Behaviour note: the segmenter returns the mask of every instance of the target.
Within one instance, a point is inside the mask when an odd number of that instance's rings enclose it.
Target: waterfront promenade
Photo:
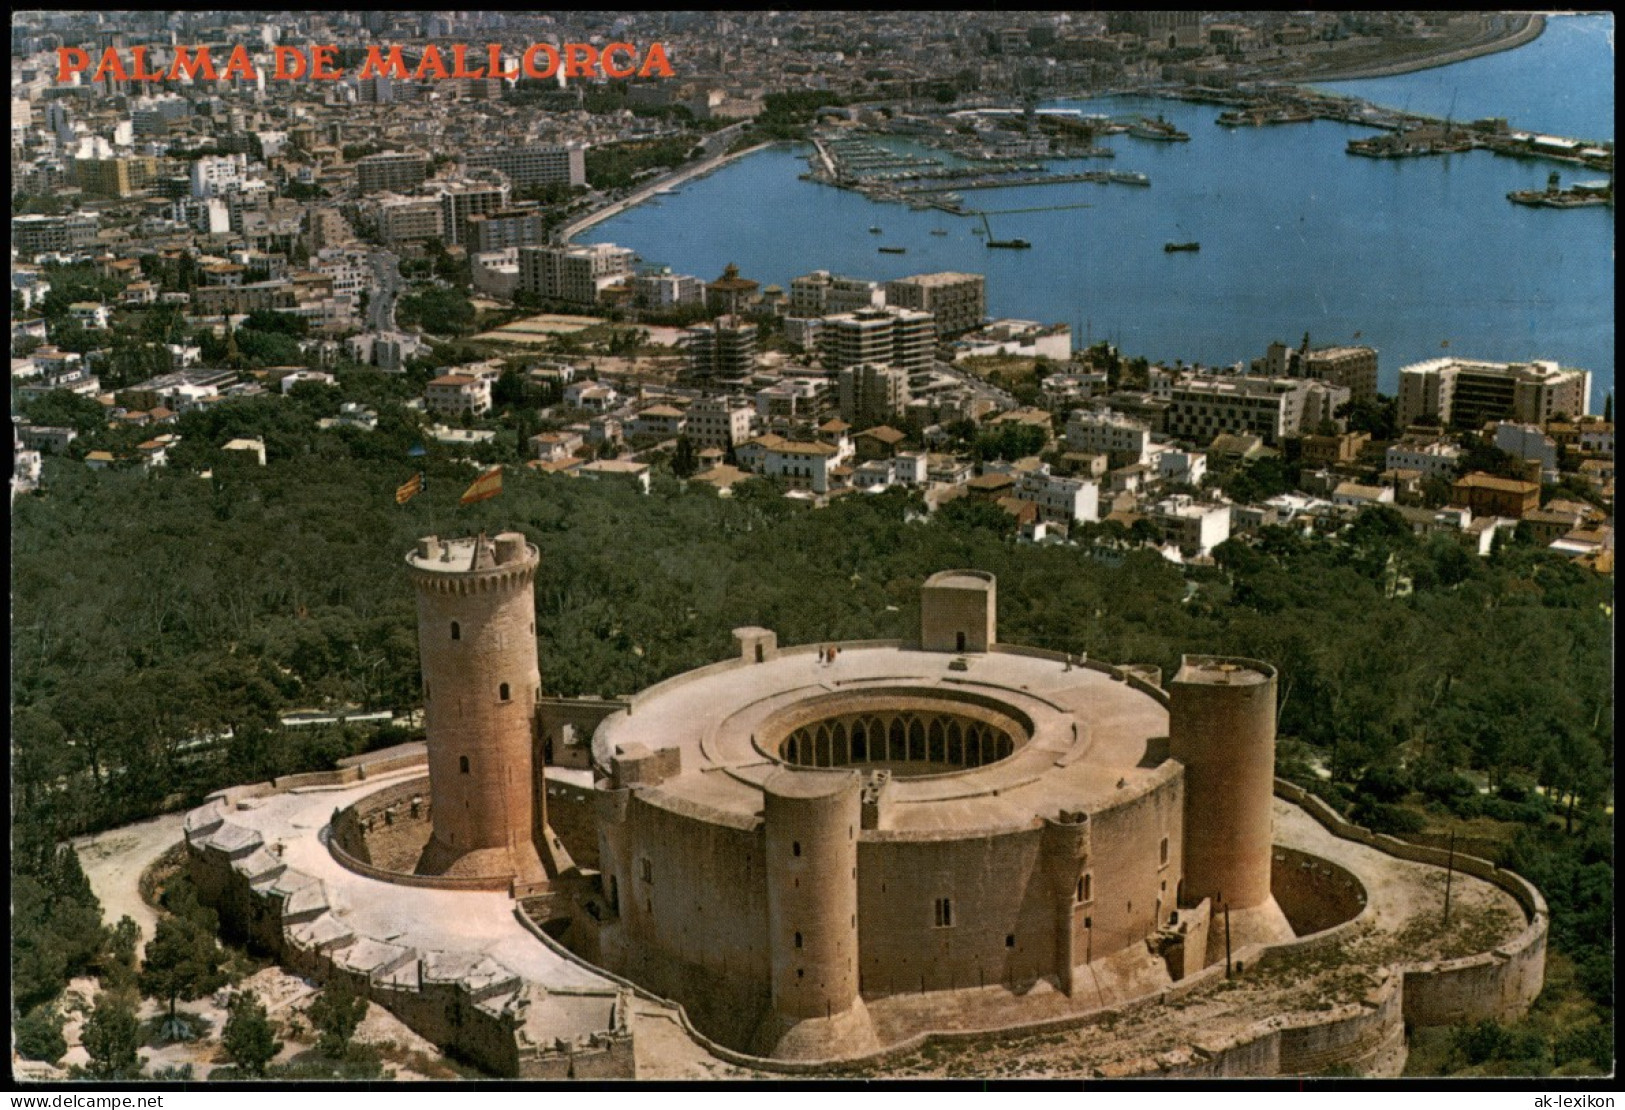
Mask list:
[[[725,152],[653,180],[626,197],[572,220],[561,227],[557,236],[560,242],[567,243],[575,236],[590,228],[654,197],[661,192],[710,173],[728,163],[755,153],[773,144],[768,141],[732,152]]]
[[[1325,68],[1284,79],[1297,82],[1319,82],[1337,80],[1357,80],[1396,76],[1446,66],[1484,56],[1518,48],[1536,40],[1545,31],[1546,19],[1544,15],[1535,14],[1524,17],[1524,23],[1509,33],[1495,36],[1482,41],[1455,48],[1409,58],[1352,65],[1340,62],[1334,56]]]

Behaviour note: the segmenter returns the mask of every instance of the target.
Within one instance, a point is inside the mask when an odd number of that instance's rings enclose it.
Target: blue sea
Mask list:
[[[1593,412],[1613,386],[1613,209],[1546,210],[1510,204],[1508,191],[1543,186],[1551,169],[1560,169],[1565,184],[1598,176],[1583,169],[1477,153],[1384,162],[1347,155],[1346,142],[1375,132],[1330,121],[1232,130],[1215,125],[1216,107],[1171,101],[1115,97],[1055,104],[1113,116],[1160,115],[1192,135],[1188,143],[1157,143],[1116,134],[1116,159],[1050,164],[1055,171],[1110,168],[1148,173],[1151,188],[1083,183],[966,191],[965,206],[985,210],[996,237],[1029,239],[1031,251],[989,251],[972,231],[981,220],[908,209],[799,179],[809,148],[777,147],[755,154],[593,228],[582,239],[631,246],[647,263],[714,279],[730,261],[760,283],[782,285],[814,268],[882,280],[937,269],[985,273],[991,314],[1073,325],[1076,346],[1109,339],[1127,355],[1220,365],[1261,356],[1270,341],[1367,344],[1378,348],[1383,389],[1393,392],[1401,366],[1445,354],[1502,361],[1544,358],[1593,371]],[[1462,119],[1501,115],[1517,127],[1589,139],[1612,138],[1612,16],[1553,17],[1539,40],[1513,51],[1404,76],[1323,86],[1392,107]],[[1199,240],[1200,252],[1167,254],[1165,242]],[[905,254],[879,254],[880,245],[905,247]]]

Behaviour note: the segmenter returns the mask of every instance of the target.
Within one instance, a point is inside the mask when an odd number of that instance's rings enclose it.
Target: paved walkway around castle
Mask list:
[[[427,951],[488,956],[528,981],[555,988],[615,988],[615,984],[559,956],[537,940],[515,919],[512,900],[504,893],[451,891],[401,887],[358,875],[337,864],[318,835],[336,810],[391,784],[423,775],[421,766],[342,788],[312,787],[247,799],[227,816],[232,823],[261,832],[268,847],[279,847],[288,866],[321,879],[336,917],[359,935]],[[86,874],[110,921],[129,913],[141,928],[144,941],[155,932],[157,914],[140,899],[140,876],[169,849],[182,842],[182,814],[173,814],[77,841]],[[704,1077],[744,1074],[707,1053],[683,1032],[669,1008],[639,999],[633,1005],[632,1024],[639,1076]],[[575,1036],[574,1029],[558,1031],[561,1036]]]
[[[1360,875],[1375,913],[1371,925],[1301,966],[1258,972],[1190,996],[1179,1005],[1133,1009],[1112,1023],[1110,1038],[1094,1026],[1058,1034],[1018,1035],[962,1055],[949,1048],[939,1056],[887,1061],[874,1074],[1005,1075],[1078,1075],[1123,1060],[1166,1052],[1223,1029],[1237,1030],[1274,1015],[1356,998],[1371,986],[1373,967],[1464,954],[1452,948],[1470,940],[1471,951],[1485,951],[1520,931],[1526,918],[1514,898],[1491,884],[1458,872],[1452,882],[1452,925],[1442,927],[1443,870],[1397,859],[1334,836],[1301,809],[1278,799],[1275,804],[1275,841],[1341,864]],[[318,836],[335,811],[388,784],[423,773],[414,768],[347,788],[308,788],[251,799],[229,816],[232,822],[261,831],[268,845],[281,844],[287,864],[322,879],[335,913],[358,934],[426,950],[486,955],[543,987],[609,987],[611,982],[555,954],[518,923],[506,894],[408,889],[357,875],[338,865]],[[111,921],[128,912],[150,938],[156,916],[139,898],[140,873],[181,839],[181,816],[171,815],[77,841],[87,874]],[[1079,1013],[1078,999],[1067,999],[1045,986],[1036,993],[1054,996],[1034,1014],[1034,998],[1017,999],[998,987],[949,1000],[935,995],[895,996],[871,1003],[871,1008],[909,1010],[915,1022],[928,1013],[943,1029],[996,1026],[1004,1021]],[[670,1009],[639,999],[631,1016],[640,1078],[718,1077],[751,1075],[709,1055],[683,1032]],[[998,1012],[1018,1002],[1020,1014]]]

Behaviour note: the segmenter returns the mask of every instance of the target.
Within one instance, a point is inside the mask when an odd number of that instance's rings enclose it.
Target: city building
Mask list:
[[[1096,482],[1050,474],[1047,469],[1022,474],[1015,483],[1014,496],[1019,500],[1037,505],[1040,518],[1046,521],[1068,525],[1077,522],[1092,522],[1098,519],[1099,487]]]
[[[1539,508],[1540,487],[1537,483],[1498,477],[1475,471],[1459,479],[1452,486],[1452,503],[1466,505],[1475,517],[1500,517],[1518,520]]]
[[[886,308],[825,316],[819,337],[821,360],[826,368],[836,370],[862,363],[898,369],[908,375],[929,369],[935,344],[935,324],[931,314],[913,310]]]
[[[789,288],[789,316],[797,318],[807,318],[844,313],[883,306],[885,302],[883,290],[879,283],[871,280],[833,275],[828,270],[818,270],[792,279]]]
[[[595,306],[604,289],[621,282],[631,275],[634,252],[608,243],[586,245],[528,246],[519,248],[520,290],[537,296],[544,300],[561,301],[584,306]]]
[[[1441,479],[1453,481],[1457,475],[1463,453],[1459,446],[1448,441],[1407,436],[1389,446],[1385,451],[1384,464],[1387,470],[1414,470],[1425,479]]]
[[[1173,437],[1206,445],[1219,434],[1256,434],[1267,444],[1277,446],[1284,439],[1318,427],[1349,396],[1346,388],[1294,379],[1239,377],[1187,377],[1172,386],[1166,416],[1166,432]]]
[[[739,317],[725,315],[711,322],[697,325],[686,330],[683,341],[688,360],[688,372],[695,379],[701,381],[734,380],[745,377],[756,369],[758,326]]]
[[[782,479],[794,489],[805,489],[817,494],[827,493],[832,487],[832,471],[838,463],[839,448],[829,443],[791,441],[775,434],[767,434],[737,446],[736,454],[742,466],[766,477]]]
[[[738,446],[750,438],[755,418],[755,408],[743,399],[722,396],[697,399],[687,410],[687,434],[697,447],[716,447],[725,450]]]
[[[1106,455],[1112,468],[1146,462],[1151,441],[1151,431],[1143,423],[1107,408],[1097,410],[1075,409],[1069,417],[1065,430],[1066,444],[1071,451]]]
[[[1398,418],[1402,428],[1428,417],[1445,427],[1478,431],[1493,420],[1542,425],[1557,416],[1580,417],[1589,413],[1591,371],[1560,368],[1555,361],[1538,360],[1527,363],[1495,363],[1442,357],[1400,369]]]
[[[219,198],[241,190],[248,179],[247,156],[243,154],[209,155],[196,159],[192,164],[190,172],[190,195],[195,198]]]
[[[97,240],[99,217],[94,213],[77,212],[59,216],[32,214],[13,216],[11,221],[12,245],[19,252],[26,255],[75,251],[93,246]]]
[[[1363,433],[1341,433],[1330,435],[1303,435],[1300,446],[1302,463],[1314,466],[1350,466],[1357,462],[1361,453],[1370,441],[1370,434]]]
[[[357,184],[363,194],[382,192],[407,192],[422,184],[427,177],[429,162],[428,154],[410,152],[384,152],[361,157],[355,164]]]
[[[949,337],[981,327],[986,317],[986,283],[984,275],[953,272],[939,272],[912,276],[887,282],[884,288],[885,303],[889,306],[929,313],[934,316],[938,337]]]
[[[1151,506],[1146,515],[1162,532],[1165,542],[1175,545],[1185,557],[1209,556],[1214,548],[1230,537],[1230,505],[1205,503],[1186,495],[1175,495]]]
[[[1265,376],[1317,379],[1350,390],[1350,399],[1356,401],[1376,401],[1378,394],[1378,352],[1374,348],[1363,346],[1336,346],[1310,349],[1309,338],[1306,334],[1300,348],[1293,349],[1278,341],[1270,344],[1264,359],[1253,363],[1254,371]]]
[[[424,397],[425,406],[433,413],[445,415],[466,414],[477,417],[489,412],[492,406],[492,381],[491,377],[458,373],[448,373],[431,380],[426,387]]]
[[[697,305],[704,301],[705,283],[695,276],[672,273],[668,268],[660,272],[639,274],[631,280],[635,303],[640,307],[658,311],[664,311],[691,305]]]
[[[543,213],[536,209],[513,208],[470,214],[464,222],[465,244],[471,252],[488,252],[547,243],[548,225]]]
[[[1000,319],[962,335],[952,343],[953,358],[956,362],[969,357],[1007,356],[1026,358],[1043,358],[1064,363],[1071,355],[1071,329],[1067,324],[1044,325],[1036,321]],[[1104,374],[1099,380],[1104,382]]]
[[[575,187],[586,186],[585,147],[580,144],[522,144],[471,152],[466,156],[465,165],[469,171],[489,169],[499,171],[506,175],[515,189],[524,189],[533,186],[555,184]]]
[[[1540,482],[1554,485],[1559,479],[1557,442],[1536,425],[1502,422],[1496,426],[1493,444],[1496,448],[1514,456],[1538,464],[1540,472]]]
[[[883,365],[861,363],[842,367],[837,374],[838,401],[841,418],[856,427],[864,428],[887,422],[899,414],[910,402],[908,371]]]
[[[738,316],[743,314],[749,306],[759,287],[758,282],[740,276],[737,265],[728,262],[721,277],[706,285],[706,304],[710,311],[718,315]]]
[[[434,197],[402,197],[382,198],[376,205],[379,233],[384,242],[391,245],[431,239],[443,239],[445,232],[444,206]]]
[[[507,185],[496,185],[480,182],[456,182],[437,186],[436,192],[442,209],[442,225],[447,245],[463,245],[469,243],[469,221],[475,217],[484,217],[502,210],[507,206],[509,191]]]

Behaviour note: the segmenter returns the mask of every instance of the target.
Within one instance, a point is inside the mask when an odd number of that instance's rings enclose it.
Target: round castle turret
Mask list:
[[[1187,655],[1170,685],[1170,754],[1184,766],[1185,804],[1182,904],[1194,905],[1207,897],[1238,911],[1262,905],[1271,899],[1272,808],[1276,722],[1276,672],[1272,666],[1252,660]]]
[[[867,1011],[859,995],[857,865],[857,833],[861,823],[861,776],[855,772],[810,772],[782,769],[773,773],[763,785],[769,947],[771,962],[771,1016],[758,1038],[772,1055],[789,1058],[826,1054],[833,1043],[848,1052],[878,1047]]]
[[[533,581],[540,554],[520,533],[447,541],[425,536],[406,558],[417,599],[419,644],[424,688],[433,831],[416,868],[419,874],[459,876],[507,876],[526,883],[546,880],[533,840],[533,722],[540,684],[534,621]]]

